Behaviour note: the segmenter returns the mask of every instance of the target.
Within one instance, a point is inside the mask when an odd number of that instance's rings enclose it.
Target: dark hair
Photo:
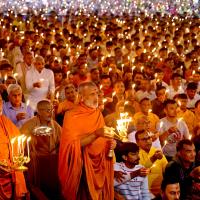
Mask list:
[[[164,178],[161,184],[161,189],[163,193],[166,189],[167,185],[171,184],[175,184],[180,182],[179,181],[177,178],[171,177],[166,177],[168,178]]]
[[[92,73],[97,70],[100,70],[97,68],[92,68],[90,71],[90,73]]]
[[[110,79],[111,81],[111,77],[109,75],[103,74],[100,79],[102,80],[105,79]]]
[[[195,82],[192,82],[188,83],[188,84],[186,89],[189,90],[197,90],[197,84]]]
[[[135,138],[137,142],[138,140],[138,136],[146,132],[146,130],[142,129],[144,130],[140,130],[135,133]]]
[[[62,73],[63,75],[63,72],[61,68],[53,70],[54,74],[57,73]]]
[[[177,73],[173,73],[175,74],[172,74],[171,79],[173,80],[178,77],[182,78],[183,77],[179,74]]]
[[[139,148],[136,143],[126,142],[127,143],[122,143],[119,147],[117,151],[118,158],[121,162],[122,161],[122,157],[123,155],[127,156],[129,152],[135,153],[139,151]]]
[[[143,101],[150,101],[150,99],[146,97],[142,99],[141,99],[139,103],[141,104]]]
[[[188,139],[184,139],[180,141],[177,143],[176,149],[178,153],[180,151],[182,150],[184,145],[187,145],[192,146],[193,144],[194,143],[190,140]]]
[[[162,69],[158,68],[156,68],[154,72],[157,73],[164,73]]]
[[[168,104],[176,104],[176,101],[174,100],[168,99],[164,101],[164,108],[166,108]]]
[[[178,94],[177,97],[179,99],[188,99],[187,95],[184,93],[180,93],[182,94]]]
[[[158,86],[155,91],[155,92],[157,96],[157,93],[161,90],[166,89],[166,87],[164,86]]]
[[[200,103],[200,99],[198,100],[197,100],[195,104],[195,108],[197,108],[198,104]]]
[[[13,69],[13,66],[12,65],[8,63],[3,63],[5,64],[0,65],[0,70],[4,70]]]

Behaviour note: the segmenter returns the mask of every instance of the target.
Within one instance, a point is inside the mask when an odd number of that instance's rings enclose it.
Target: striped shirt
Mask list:
[[[114,171],[120,171],[124,173],[126,173],[122,182],[120,182],[120,183],[115,180],[114,181],[115,191],[122,195],[126,200],[150,200],[150,193],[148,187],[148,178],[146,177],[141,177],[139,176],[132,179],[131,178],[130,173],[139,169],[143,167],[142,165],[137,165],[133,168],[132,169],[125,167],[127,166],[123,163],[115,163],[114,166]]]

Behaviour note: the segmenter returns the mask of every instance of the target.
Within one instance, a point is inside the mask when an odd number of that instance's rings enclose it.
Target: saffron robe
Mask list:
[[[104,127],[104,120],[100,110],[96,109],[90,108],[83,104],[79,104],[72,110],[66,113],[60,142],[59,159],[59,177],[61,184],[63,197],[67,200],[75,200],[79,199],[83,200],[87,199],[98,200],[114,200],[113,174],[114,176],[113,167],[113,159],[108,158],[107,139],[100,137],[98,138],[90,144],[85,146],[86,147],[81,148],[80,140],[84,137],[94,133],[98,129]],[[80,196],[80,191],[88,191],[83,194],[82,192]],[[79,180],[85,180],[84,182]],[[84,174],[86,176],[83,178]]]

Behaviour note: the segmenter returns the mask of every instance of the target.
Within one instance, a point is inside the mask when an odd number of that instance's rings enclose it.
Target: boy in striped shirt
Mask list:
[[[124,143],[120,148],[119,152],[118,153],[119,157],[121,157],[123,161],[122,162],[118,162],[114,164],[115,178],[114,182],[116,198],[121,195],[124,199],[129,200],[150,200],[150,193],[148,187],[148,180],[146,175],[147,175],[149,170],[145,168],[141,165],[139,165],[139,147],[134,143]]]

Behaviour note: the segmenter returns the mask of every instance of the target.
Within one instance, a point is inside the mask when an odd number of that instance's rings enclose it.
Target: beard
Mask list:
[[[98,101],[94,101],[86,100],[84,102],[86,106],[90,107],[91,108],[95,108],[95,110],[98,106]]]

